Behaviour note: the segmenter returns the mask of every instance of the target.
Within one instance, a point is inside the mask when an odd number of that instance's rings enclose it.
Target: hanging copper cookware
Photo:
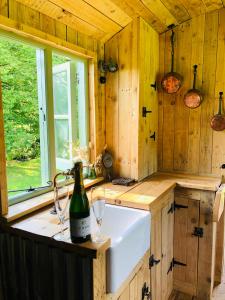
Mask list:
[[[170,94],[176,93],[180,88],[182,86],[183,78],[181,75],[176,72],[174,72],[174,36],[175,34],[173,30],[174,25],[172,25],[167,28],[172,29],[171,40],[171,72],[167,73],[163,78],[161,82],[162,89],[167,93]]]
[[[184,104],[188,107],[193,109],[199,107],[203,99],[203,97],[200,91],[195,87],[196,85],[197,67],[197,65],[195,65],[193,66],[194,70],[194,73],[193,88],[188,91],[184,96]]]
[[[220,95],[219,98],[219,107],[218,114],[215,115],[211,120],[211,128],[214,130],[219,131],[223,131],[225,128],[225,117],[223,113],[222,115],[222,104],[223,96],[223,92],[220,92],[219,95]]]

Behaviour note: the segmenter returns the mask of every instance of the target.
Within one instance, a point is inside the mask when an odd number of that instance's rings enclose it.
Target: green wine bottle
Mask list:
[[[86,241],[90,240],[91,235],[90,234],[90,212],[89,203],[84,186],[83,179],[83,166],[82,162],[76,162],[74,166],[74,177],[75,181],[73,194],[71,199],[69,211],[70,215],[70,227],[71,241],[74,243],[82,243]]]

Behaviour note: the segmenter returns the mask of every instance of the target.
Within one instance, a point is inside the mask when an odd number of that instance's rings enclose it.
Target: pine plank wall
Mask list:
[[[218,95],[220,91],[225,92],[225,10],[223,9],[196,17],[178,26],[175,31],[176,36],[175,55],[175,70],[184,76],[184,83],[183,87],[177,95],[169,95],[159,92],[159,121],[158,144],[158,170],[189,172],[198,174],[217,175],[223,174],[220,168],[222,163],[225,163],[225,131],[219,132],[213,131],[210,127],[210,120],[213,115],[218,112]],[[198,64],[197,87],[204,93],[204,100],[202,104],[199,108],[192,110],[185,107],[182,100],[185,92],[192,87],[193,81],[193,65]],[[160,68],[159,81],[164,74],[170,70],[170,32],[160,35]]]

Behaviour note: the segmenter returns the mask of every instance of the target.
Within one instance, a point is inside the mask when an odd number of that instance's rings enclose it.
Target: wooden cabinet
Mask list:
[[[214,238],[216,235],[216,224],[213,220],[213,205],[215,197],[215,192],[180,188],[175,191],[175,200],[176,204],[183,206],[175,210],[174,237],[174,256],[175,260],[184,265],[175,265],[174,270],[174,289],[195,296],[199,300],[206,300],[210,299],[214,283],[214,276],[215,244]]]
[[[151,286],[152,300],[168,300],[171,293],[173,289],[173,269],[172,265],[173,261],[173,241],[174,219],[173,207],[174,197],[173,191],[171,191],[159,201],[159,206],[153,208],[151,212],[152,216],[151,227],[151,257],[154,259],[151,266]]]
[[[108,296],[107,300],[111,299],[112,300],[149,300],[148,296],[150,292],[150,278],[149,261],[150,251],[147,251],[147,252],[138,265],[117,293],[116,295],[108,295]]]
[[[114,158],[114,171],[121,176],[134,178],[140,180],[157,171],[157,147],[158,133],[157,129],[158,123],[158,110],[157,91],[150,85],[156,82],[156,77],[158,72],[159,58],[158,47],[159,49],[159,37],[157,32],[141,18],[135,19],[105,44],[105,58],[107,62],[112,59],[118,63],[119,68],[117,72],[113,73],[107,73],[106,90],[106,143]],[[149,113],[143,114],[144,107]]]

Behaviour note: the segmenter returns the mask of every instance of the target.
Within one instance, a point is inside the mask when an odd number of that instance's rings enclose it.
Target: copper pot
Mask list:
[[[188,107],[193,109],[199,107],[203,99],[203,97],[200,91],[195,87],[196,85],[197,67],[197,65],[195,65],[193,66],[194,70],[194,73],[193,88],[188,91],[184,96],[184,104]]]
[[[225,128],[225,117],[222,113],[222,104],[223,96],[223,92],[220,92],[219,95],[220,95],[219,98],[219,107],[218,114],[215,115],[211,120],[211,128],[216,131],[223,131]]]
[[[174,71],[174,32],[172,28],[171,41],[171,72],[167,73],[163,78],[161,82],[162,89],[167,93],[170,94],[176,93],[180,88],[181,87],[183,82],[183,78],[179,73],[175,72]],[[175,27],[172,25],[168,27],[171,28]]]

